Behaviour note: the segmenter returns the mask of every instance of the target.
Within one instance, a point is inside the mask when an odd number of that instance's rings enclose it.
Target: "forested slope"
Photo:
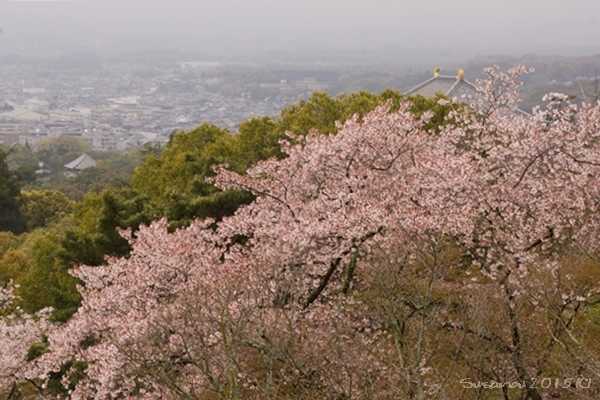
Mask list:
[[[598,236],[600,106],[571,104],[567,96],[549,94],[547,107],[531,118],[516,115],[518,83],[524,67],[503,73],[490,68],[478,107],[471,109],[441,97],[404,99],[396,92],[360,93],[332,98],[322,93],[285,109],[278,118],[257,118],[244,122],[233,135],[211,124],[175,134],[161,154],[149,154],[135,171],[130,186],[90,193],[63,216],[22,235],[3,234],[0,243],[11,272],[5,275],[17,283],[0,292],[3,309],[13,319],[3,319],[0,364],[6,367],[0,381],[7,391],[73,398],[326,399],[477,399],[495,396],[511,399],[591,399],[599,397],[600,353]],[[27,227],[37,214],[21,207]],[[28,348],[19,337],[35,342]]]

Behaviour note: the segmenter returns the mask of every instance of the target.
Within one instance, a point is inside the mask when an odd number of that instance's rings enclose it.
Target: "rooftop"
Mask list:
[[[82,170],[86,168],[95,166],[96,165],[96,161],[91,157],[85,153],[83,153],[83,154],[74,160],[67,164],[65,164],[65,167],[71,170],[78,170],[76,171]]]
[[[436,67],[433,72],[433,77],[418,85],[406,92],[405,95],[421,95],[425,97],[433,97],[437,94],[442,94],[450,98],[455,98],[459,99],[463,97],[471,96],[475,97],[479,95],[477,88],[474,84],[464,79],[464,70],[458,68],[456,76],[440,75],[441,67]],[[518,108],[513,111],[517,114],[526,116],[530,116],[530,114]]]
[[[437,67],[434,71],[433,77],[411,89],[404,94],[409,95],[421,95],[427,97],[433,97],[439,93],[451,98],[456,97],[460,97],[463,95],[473,95],[477,93],[477,89],[474,84],[464,79],[464,71],[459,68],[456,76],[440,75],[441,68]]]

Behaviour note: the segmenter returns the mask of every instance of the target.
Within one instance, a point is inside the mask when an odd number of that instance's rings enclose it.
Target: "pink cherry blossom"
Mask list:
[[[596,105],[575,106],[562,96],[551,93],[549,106],[530,117],[517,113],[519,77],[527,72],[522,66],[505,73],[487,68],[489,79],[480,83],[481,97],[472,100],[473,111],[454,113],[438,135],[425,129],[431,113],[416,118],[407,102],[393,113],[385,103],[361,118],[350,118],[334,136],[315,132],[280,143],[288,158],[265,160],[241,175],[219,166],[213,182],[222,189],[242,189],[256,194],[256,201],[217,223],[203,220],[170,234],[165,219],[141,228],[134,238],[124,233],[134,248],[129,258],[111,259],[105,267],[80,266],[71,273],[84,282],[82,307],[67,324],[48,333],[51,351],[35,361],[32,371],[43,378],[71,359],[87,362],[86,376],[70,395],[73,399],[132,397],[198,397],[210,392],[224,399],[278,398],[287,391],[302,390],[331,398],[453,398],[444,391],[450,372],[432,366],[440,351],[425,330],[436,326],[442,332],[461,332],[455,352],[461,352],[468,335],[495,343],[503,375],[527,382],[540,371],[522,361],[521,339],[525,321],[516,321],[514,317],[524,301],[534,307],[554,307],[552,296],[563,299],[562,308],[599,290],[596,283],[584,287],[567,284],[550,288],[541,276],[568,281],[555,254],[564,245],[584,255],[597,251],[599,226],[600,108]],[[420,264],[427,267],[419,282],[404,287],[422,306],[411,304],[420,322],[407,331],[394,321],[393,297],[372,303],[351,293],[355,284],[375,271],[377,262],[408,269]],[[417,311],[434,305],[436,293],[461,289],[469,299],[464,305],[482,320],[488,318],[472,295],[482,282],[493,282],[496,292],[480,296],[487,302],[501,306],[506,325],[496,333],[483,324],[467,327],[468,317],[445,310],[427,316]],[[440,278],[448,269],[459,270],[458,263],[437,257],[450,238],[469,255],[481,274],[458,284]],[[531,398],[541,398],[538,392],[527,392]]]

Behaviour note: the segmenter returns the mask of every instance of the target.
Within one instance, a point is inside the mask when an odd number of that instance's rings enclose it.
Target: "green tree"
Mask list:
[[[61,192],[67,196],[70,200],[82,201],[86,193],[91,192],[99,193],[106,188],[112,188],[117,189],[130,186],[134,170],[144,160],[145,156],[144,150],[140,149],[123,153],[109,152],[91,152],[90,156],[97,160],[96,166],[87,168],[81,171],[75,177],[68,177],[63,174],[56,174],[45,180],[40,180],[25,187],[28,190],[34,189],[43,190],[56,190]]]
[[[189,132],[174,133],[169,143],[160,156],[149,155],[141,166],[136,169],[132,181],[133,190],[140,196],[148,199],[150,203],[145,214],[154,218],[166,216],[174,227],[186,225],[193,219],[211,217],[220,218],[235,211],[239,205],[249,203],[254,197],[244,193],[222,193],[204,180],[214,174],[213,167],[219,164],[228,163],[235,171],[245,171],[248,161],[239,145],[236,135],[231,135],[228,131],[211,124],[204,124]]]
[[[91,146],[86,142],[80,139],[70,136],[62,135],[57,137],[45,140],[40,142],[37,147],[37,155],[39,159],[47,163],[51,169],[53,174],[64,170],[64,165],[80,156],[82,153],[91,152],[92,150]]]
[[[10,151],[7,156],[7,162],[10,169],[17,172],[22,182],[33,182],[38,178],[38,174],[36,172],[39,168],[39,161],[36,154],[32,152],[28,145],[16,145],[11,147]]]
[[[337,129],[335,123],[341,120],[343,109],[343,102],[338,98],[333,98],[324,92],[315,92],[308,101],[302,100],[283,109],[281,115],[280,129],[284,131],[290,131],[295,134],[306,135],[311,129],[315,129],[324,134],[336,133]]]
[[[163,217],[168,217],[171,229],[187,225],[192,219],[212,217],[218,220],[235,212],[239,206],[250,202],[255,198],[247,192],[237,191],[220,191],[205,179],[214,175],[213,169],[216,165],[226,163],[234,171],[242,173],[259,161],[272,157],[283,158],[284,154],[280,150],[279,140],[285,137],[288,130],[296,134],[306,134],[312,127],[323,133],[337,133],[336,120],[341,122],[355,114],[363,115],[382,103],[389,101],[392,110],[397,109],[402,96],[395,90],[386,90],[379,94],[372,94],[364,91],[352,94],[343,94],[334,98],[322,92],[315,93],[310,99],[288,106],[278,118],[265,117],[249,119],[241,123],[238,133],[232,135],[227,130],[211,124],[204,124],[189,132],[176,131],[171,134],[169,142],[161,152],[145,151],[145,161],[134,171],[131,188],[125,187],[105,190],[97,195],[89,195],[75,210],[75,227],[66,234],[63,245],[73,257],[71,262],[95,265],[104,263],[104,255],[126,255],[129,251],[128,245],[116,231],[116,227],[137,229],[140,223],[147,224],[153,220]],[[436,101],[420,103],[417,112],[423,112],[426,107],[440,107]]]
[[[65,321],[78,309],[81,299],[76,287],[78,280],[67,272],[73,266],[67,261],[71,258],[62,245],[60,237],[51,231],[37,240],[33,247],[33,258],[29,268],[19,279],[20,286],[17,293],[21,296],[23,309],[29,313],[34,313],[46,307],[54,307],[53,318],[60,321]]]
[[[286,130],[304,136],[312,127],[324,134],[337,134],[336,121],[343,122],[354,114],[361,116],[387,100],[394,111],[402,97],[397,91],[387,90],[379,94],[364,92],[345,94],[333,98],[324,93],[315,93],[311,99],[289,106],[276,118],[267,117],[253,118],[243,122],[235,135],[212,124],[204,124],[189,132],[174,132],[164,149],[152,148],[132,155],[112,156],[98,162],[97,167],[86,170],[74,178],[66,179],[59,174],[45,182],[37,182],[40,186],[48,183],[82,197],[83,201],[73,206],[73,215],[60,221],[44,218],[45,213],[35,213],[28,208],[25,212],[31,228],[40,227],[27,235],[19,249],[30,260],[29,267],[18,263],[18,257],[13,254],[11,264],[20,270],[10,272],[10,276],[18,276],[25,309],[32,312],[48,306],[55,307],[55,318],[61,320],[68,318],[78,305],[79,298],[75,288],[77,280],[68,274],[69,269],[80,264],[95,265],[105,264],[107,256],[127,256],[131,248],[115,228],[131,228],[133,236],[140,225],[164,217],[168,218],[171,229],[187,225],[195,218],[214,218],[218,220],[233,213],[242,205],[250,203],[254,198],[250,193],[239,191],[220,191],[205,180],[214,175],[213,168],[219,164],[228,163],[231,169],[241,174],[261,160],[286,157],[280,150],[279,140],[286,137]],[[414,97],[412,111],[419,115],[429,110],[434,113],[430,127],[434,130],[455,105],[441,105],[437,100]],[[69,153],[82,143],[66,138],[43,145],[44,156],[57,160]],[[64,197],[47,194],[54,200],[33,209],[55,209],[57,204],[64,204]],[[23,193],[24,203],[37,204],[43,196],[31,201],[32,191]],[[133,174],[130,185],[127,174]],[[129,171],[120,176],[118,170]],[[112,184],[121,177],[121,184]]]
[[[30,231],[37,228],[46,226],[47,224],[60,218],[67,214],[71,213],[72,209],[72,202],[61,192],[54,190],[42,191],[35,190],[31,191],[22,191],[20,201],[20,210],[26,222],[27,230]]]
[[[11,249],[4,253],[0,259],[0,286],[6,286],[7,283],[12,280],[18,283],[20,278],[29,268],[29,262],[23,252]]]
[[[15,172],[9,170],[6,160],[7,153],[0,149],[0,231],[10,231],[16,234],[19,234],[25,231],[25,222],[20,213],[18,202],[18,198],[20,190],[20,184],[18,176]]]
[[[14,145],[10,147],[10,150],[7,154],[6,160],[8,165],[11,170],[16,170],[21,167],[32,166],[38,167],[38,158],[36,154],[32,151],[28,145]]]
[[[124,256],[129,253],[130,247],[127,241],[121,237],[116,228],[119,227],[136,229],[141,223],[148,224],[154,219],[148,199],[131,189],[126,188],[121,190],[108,189],[99,194],[89,193],[82,203],[77,204],[74,209],[74,226],[66,232],[62,240],[62,244],[69,256],[65,261],[68,265],[87,264],[85,265],[100,265],[105,263],[105,256]]]
[[[326,134],[337,133],[336,122],[343,123],[355,114],[361,116],[369,112],[382,103],[391,102],[391,111],[396,110],[402,97],[398,91],[387,89],[378,94],[374,94],[366,91],[360,91],[356,93],[342,93],[334,98],[323,92],[315,92],[308,101],[303,100],[287,107],[282,111],[279,126],[280,134],[289,131],[295,134],[306,135],[311,129],[315,129],[321,133]]]
[[[284,110],[279,118],[264,117],[247,119],[240,126],[238,134],[230,134],[227,130],[211,124],[204,124],[189,132],[172,132],[168,145],[160,151],[144,151],[145,160],[134,172],[131,187],[109,188],[97,193],[88,193],[84,200],[74,208],[74,226],[65,233],[61,243],[68,257],[63,257],[64,269],[81,263],[92,265],[105,264],[105,255],[122,256],[129,254],[130,247],[117,231],[117,227],[130,228],[135,232],[141,224],[145,224],[162,217],[168,217],[171,229],[187,225],[192,219],[212,217],[218,220],[233,213],[242,205],[250,203],[254,198],[251,194],[241,191],[220,191],[205,180],[214,175],[213,168],[219,164],[227,163],[232,170],[242,173],[259,161],[272,157],[283,158],[284,154],[280,150],[279,140],[286,137],[286,131],[304,135],[312,128],[326,134],[337,133],[336,121],[343,122],[354,114],[363,115],[382,103],[389,102],[392,110],[397,108],[402,97],[397,91],[387,90],[375,95],[364,91],[351,94],[343,94],[334,98],[322,92],[315,93],[310,100],[291,105]],[[415,112],[420,113],[431,108],[435,114],[448,112],[434,100],[416,99]],[[78,180],[79,176],[69,181]]]
[[[448,117],[449,113],[454,110],[459,110],[462,112],[468,112],[468,108],[464,103],[444,102],[440,105],[440,100],[448,100],[447,97],[441,94],[438,94],[434,97],[430,98],[419,95],[410,96],[407,98],[412,104],[411,110],[415,115],[420,116],[427,111],[433,111],[433,116],[426,126],[428,129],[439,133],[441,127],[452,123],[455,121]]]
[[[171,139],[160,158],[150,154],[144,163],[135,171],[132,182],[134,187],[139,193],[148,196],[153,202],[169,196],[175,196],[179,193],[188,190],[195,176],[206,174],[207,164],[202,156],[208,153],[208,149],[221,139],[230,133],[212,124],[204,124],[189,132],[173,133]]]
[[[234,139],[237,143],[236,165],[238,172],[243,172],[259,161],[268,159],[274,157],[281,159],[285,156],[280,149],[279,140],[285,138],[285,136],[276,122],[271,117],[256,117],[247,120],[241,123],[237,134]]]
[[[342,106],[342,111],[340,117],[340,122],[344,121],[356,114],[361,116],[369,112],[382,103],[388,100],[393,101],[395,100],[396,109],[398,101],[401,97],[399,93],[391,91],[389,92],[389,96],[384,97],[364,91],[357,92],[359,93],[342,94],[338,97]],[[397,94],[396,99],[391,93]]]
[[[101,265],[104,261],[104,254],[109,254],[101,243],[109,241],[104,236],[101,231],[99,223],[99,217],[103,210],[103,203],[101,194],[90,193],[85,196],[83,202],[76,204],[73,211],[73,227],[65,232],[62,238],[62,243],[68,255],[68,259],[64,260],[67,265],[73,266],[81,263],[91,265]]]
[[[9,231],[5,232],[0,232],[0,257],[2,257],[8,250],[17,248],[20,243],[19,238]]]

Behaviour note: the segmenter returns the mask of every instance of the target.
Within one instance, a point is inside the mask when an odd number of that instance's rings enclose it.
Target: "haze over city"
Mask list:
[[[0,3],[0,27],[5,32],[0,37],[0,54],[18,52],[23,41],[44,43],[36,52],[94,51],[109,52],[130,49],[177,49],[201,52],[208,55],[243,57],[248,54],[264,51],[323,50],[358,51],[364,49],[442,51],[465,58],[480,54],[524,54],[528,53],[582,55],[598,52],[597,38],[600,34],[600,3],[592,0],[576,0],[565,2],[539,0],[490,2],[467,0],[448,1],[432,0],[419,2],[382,0],[363,1],[355,0],[304,1],[276,0],[230,0],[217,2],[204,0],[119,0],[41,1],[5,0]]]
[[[600,400],[600,91],[600,0],[579,0],[361,0],[0,0],[0,399],[259,400],[520,399]]]

